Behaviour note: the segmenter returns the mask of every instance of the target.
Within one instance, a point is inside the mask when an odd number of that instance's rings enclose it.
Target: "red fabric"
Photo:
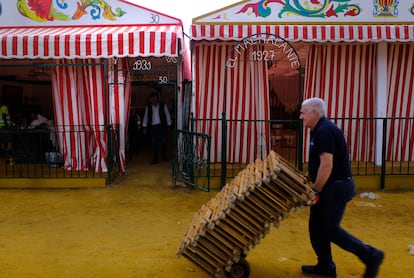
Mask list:
[[[69,169],[86,171],[93,168],[96,172],[107,171],[106,146],[106,138],[102,138],[105,130],[104,123],[103,110],[98,111],[97,107],[104,107],[103,85],[104,75],[104,67],[101,65],[95,65],[86,67],[74,66],[61,66],[53,67],[52,82],[55,113],[55,120],[57,127],[58,144],[64,158],[64,168]],[[60,64],[101,63],[101,60],[89,60],[85,61],[75,60],[56,60]]]
[[[384,41],[395,42],[397,41],[402,42],[411,41],[414,36],[414,25],[272,25],[228,25],[222,24],[218,25],[199,24],[201,25],[193,24],[190,29],[190,37],[194,40],[210,40],[237,41],[247,37],[250,35],[264,33],[277,35],[291,42],[297,41],[312,42],[375,42]]]
[[[0,58],[16,58],[20,59],[27,58],[33,59],[38,58],[95,58],[152,56],[161,57],[166,56],[175,57],[179,56],[183,39],[182,26],[176,25],[150,25],[146,26],[103,26],[81,27],[46,27],[42,28],[38,27],[27,27],[5,28],[0,29]]]
[[[319,97],[325,100],[327,107],[327,116],[330,118],[357,118],[376,117],[374,112],[376,100],[375,94],[376,66],[376,49],[374,45],[362,44],[331,44],[319,45],[313,45],[309,48],[307,67],[305,73],[305,84],[304,99],[312,97]],[[374,121],[361,120],[340,120],[335,122],[344,132],[351,151],[350,155],[350,159],[354,161],[362,161],[373,162],[375,153],[375,125]],[[309,135],[308,130],[305,130],[304,151],[304,156],[306,162],[308,153]]]
[[[388,122],[387,136],[389,143],[386,156],[387,160],[400,161],[413,161],[414,157],[414,97],[413,93],[414,89],[414,44],[390,44],[388,50],[388,90],[387,117],[403,117],[401,118],[411,117],[411,120],[397,120]]]
[[[262,121],[270,119],[269,104],[269,95],[267,66],[266,62],[247,62],[250,53],[245,52],[239,57],[240,63],[236,64],[234,68],[225,67],[226,57],[233,45],[227,44],[214,45],[210,44],[201,44],[194,47],[194,70],[195,106],[194,117],[208,120],[197,122],[195,128],[197,132],[212,135],[211,158],[212,163],[221,161],[222,143],[222,130],[221,121],[224,103],[224,95],[226,95],[226,119],[230,120],[227,131],[227,161],[233,163],[248,163],[265,156],[269,147],[270,137],[268,124]],[[261,120],[256,123],[251,120]],[[248,122],[242,120],[250,120]]]
[[[110,124],[115,125],[119,125],[120,139],[120,148],[119,152],[120,162],[120,171],[125,172],[126,168],[125,145],[126,134],[128,126],[127,126],[129,115],[131,94],[131,90],[129,74],[127,61],[123,58],[118,60],[110,60],[108,75],[109,93],[109,104]]]
[[[105,79],[103,60],[88,59],[84,60],[57,60],[56,63],[62,65],[53,67],[52,81],[56,128],[59,150],[64,155],[64,169],[86,171],[92,169],[97,172],[108,172],[107,136],[105,108],[109,99],[109,124],[120,125],[120,170],[125,172],[125,133],[130,101],[130,82],[124,71],[126,61],[120,60],[117,65],[111,65],[108,74],[108,80]],[[110,93],[108,100],[106,95],[107,89]],[[105,84],[105,80],[110,85]]]

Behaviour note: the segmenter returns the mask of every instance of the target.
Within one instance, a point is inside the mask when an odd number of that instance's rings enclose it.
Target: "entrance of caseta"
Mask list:
[[[259,33],[247,37],[238,42],[228,54],[226,61],[225,82],[224,105],[227,115],[234,115],[234,111],[243,110],[226,101],[227,93],[226,89],[230,87],[229,94],[236,93],[237,86],[230,86],[226,83],[236,83],[238,79],[233,77],[243,74],[245,84],[254,84],[254,86],[247,86],[243,94],[253,96],[249,98],[244,111],[249,111],[243,118],[250,120],[263,120],[263,125],[259,126],[252,121],[249,128],[245,126],[243,130],[237,131],[238,126],[230,127],[238,132],[244,132],[247,139],[239,138],[237,143],[244,146],[249,146],[240,153],[230,145],[224,154],[231,156],[234,161],[248,162],[257,157],[263,158],[271,148],[293,162],[298,161],[297,143],[301,130],[299,118],[299,109],[301,100],[303,96],[303,82],[304,64],[301,62],[307,58],[307,45],[300,43],[291,43],[276,35],[265,33]],[[262,109],[249,110],[248,107],[259,107]],[[222,162],[226,159],[222,157]]]
[[[178,59],[173,57],[141,57],[137,58],[129,58],[129,67],[131,82],[131,97],[126,150],[127,159],[137,162],[147,163],[151,163],[152,152],[150,134],[144,132],[142,125],[146,107],[149,103],[149,98],[152,92],[158,92],[160,101],[167,106],[172,121],[172,125],[168,132],[167,141],[167,160],[170,160],[171,154],[171,148],[173,144],[173,131],[176,125],[177,113],[177,75]]]
[[[269,89],[270,120],[275,121],[271,126],[272,138],[272,149],[280,151],[282,149],[286,151],[291,148],[296,148],[297,128],[295,121],[299,120],[300,104],[303,97],[302,94],[304,86],[304,74],[306,66],[306,61],[309,45],[302,42],[291,43],[301,61],[302,70],[294,69],[290,66],[290,61],[284,56],[282,51],[277,52],[278,57],[270,62],[268,71]],[[274,46],[270,45],[266,46],[274,49]]]

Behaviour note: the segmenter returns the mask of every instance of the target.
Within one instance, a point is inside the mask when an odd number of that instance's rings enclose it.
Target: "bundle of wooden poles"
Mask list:
[[[227,184],[211,199],[194,214],[177,254],[178,257],[184,256],[207,272],[213,277],[218,277],[223,271],[230,271],[232,265],[247,255],[248,251],[258,244],[260,240],[268,233],[272,225],[278,227],[281,220],[285,219],[290,212],[310,204],[313,197],[313,193],[305,175],[272,150],[265,160],[257,160],[251,163],[236,176],[232,181]]]

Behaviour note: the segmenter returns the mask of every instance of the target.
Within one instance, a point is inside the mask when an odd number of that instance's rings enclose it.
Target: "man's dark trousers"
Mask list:
[[[371,254],[373,248],[365,244],[358,239],[341,228],[340,225],[347,203],[355,196],[355,187],[353,178],[340,181],[335,181],[325,185],[321,193],[318,203],[311,207],[311,211],[309,221],[309,229],[312,246],[318,258],[318,264],[323,268],[331,269],[336,267],[332,260],[331,247],[331,241],[343,249],[354,254],[365,262]]]
[[[165,160],[167,159],[166,155],[167,135],[167,127],[166,127],[161,124],[157,124],[159,125],[155,125],[151,126],[151,141],[153,153],[153,158],[152,162],[155,163],[159,161],[159,149],[161,146],[161,154],[163,159]]]

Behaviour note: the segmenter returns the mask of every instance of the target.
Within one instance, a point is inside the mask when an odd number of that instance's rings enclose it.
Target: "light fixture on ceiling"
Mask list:
[[[29,78],[33,80],[46,80],[50,79],[50,69],[49,67],[44,65],[44,64],[39,63],[35,63],[34,65],[33,63],[33,67],[31,71],[28,75]]]

